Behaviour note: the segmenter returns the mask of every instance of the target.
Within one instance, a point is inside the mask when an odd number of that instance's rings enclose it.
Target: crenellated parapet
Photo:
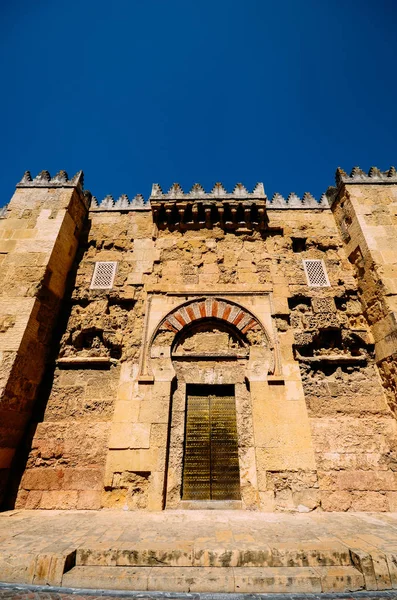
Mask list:
[[[157,224],[179,226],[183,228],[198,228],[212,224],[232,229],[240,227],[257,228],[263,228],[265,224],[265,216],[264,209],[292,209],[321,210],[330,208],[326,194],[318,200],[307,191],[300,197],[293,192],[285,198],[279,193],[274,194],[271,200],[267,198],[263,183],[258,183],[250,193],[243,184],[236,184],[232,191],[228,192],[221,183],[216,183],[210,192],[206,192],[200,184],[194,184],[189,192],[185,192],[179,184],[175,182],[168,191],[164,192],[159,184],[153,184],[150,196],[146,201],[142,194],[137,194],[131,200],[125,193],[116,200],[112,195],[105,196],[101,202],[93,195],[90,210],[95,212],[114,211],[153,211],[154,218]]]
[[[95,212],[112,211],[148,211],[152,210],[155,222],[161,227],[178,224],[182,229],[216,225],[223,228],[234,229],[244,227],[250,229],[263,229],[267,221],[265,214],[266,209],[329,209],[329,201],[324,193],[319,201],[306,191],[301,198],[293,192],[286,198],[276,192],[270,201],[265,192],[263,183],[258,182],[251,192],[240,182],[229,193],[221,183],[216,183],[210,191],[206,192],[200,184],[196,184],[186,193],[178,183],[173,184],[168,191],[164,192],[159,184],[153,184],[150,196],[147,201],[140,193],[130,199],[125,193],[116,199],[111,195],[107,195],[100,201],[93,195],[90,210]],[[69,179],[67,172],[62,170],[52,177],[49,172],[44,170],[33,178],[28,170],[17,185],[18,188],[75,187],[83,191],[84,187],[84,175],[82,170]],[[396,170],[392,167],[388,172],[383,173],[373,167],[367,175],[356,167],[349,178],[341,169],[337,169],[337,181],[358,183],[367,180],[374,183],[379,181],[390,183],[397,182]]]
[[[371,167],[367,173],[357,166],[351,170],[350,176],[342,169],[338,167],[336,171],[335,178],[336,184],[338,187],[342,184],[397,184],[397,172],[394,166],[390,167],[390,169],[386,171],[381,171],[376,167]]]
[[[53,178],[47,170],[42,170],[36,177],[32,178],[30,171],[25,171],[24,175],[16,187],[21,188],[32,187],[30,188],[41,187],[77,187],[83,190],[84,186],[84,176],[83,171],[79,171],[71,178],[69,178],[67,172],[61,169]]]
[[[328,200],[325,194],[322,195],[319,201],[313,196],[309,192],[305,192],[301,198],[293,192],[291,192],[286,199],[281,194],[277,193],[274,194],[270,202],[267,203],[267,209],[305,209],[307,210],[318,209],[322,210],[331,208],[329,206]]]
[[[104,211],[127,211],[136,210],[140,211],[151,210],[150,202],[146,202],[144,198],[140,193],[130,200],[126,194],[123,194],[115,201],[112,195],[108,195],[99,203],[96,197],[92,197],[91,207],[91,211],[99,212]]]
[[[174,184],[166,194],[157,183],[153,185],[150,199],[154,222],[162,229],[168,228],[173,229],[177,228],[181,230],[217,227],[233,230],[240,229],[263,229],[267,226],[266,207],[267,198],[262,183],[258,183],[251,193],[241,184],[237,184],[231,192],[227,192],[221,183],[217,183],[210,192],[206,192],[200,184],[195,184],[189,192],[185,193],[179,184]]]
[[[266,196],[263,183],[258,182],[252,192],[249,192],[244,185],[240,183],[236,184],[232,192],[228,192],[221,183],[216,183],[210,192],[205,192],[204,188],[199,184],[194,184],[189,192],[185,193],[178,183],[174,183],[171,187],[165,194],[159,184],[153,184],[150,199],[152,201],[183,200],[194,200],[198,201],[224,199],[231,200],[266,200]]]

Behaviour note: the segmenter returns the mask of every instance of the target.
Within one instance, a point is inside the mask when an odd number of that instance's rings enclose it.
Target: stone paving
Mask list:
[[[325,513],[289,514],[237,511],[167,511],[150,513],[105,511],[37,511],[15,510],[0,514],[0,581],[18,583],[60,585],[71,587],[97,587],[104,589],[105,585],[71,585],[68,557],[86,553],[102,552],[105,559],[109,559],[109,549],[116,548],[128,553],[140,548],[181,549],[187,554],[190,548],[211,548],[235,551],[245,547],[260,551],[276,547],[279,552],[298,552],[308,546],[331,549],[339,545],[348,553],[352,547],[358,556],[369,557],[375,568],[374,589],[380,591],[397,587],[397,573],[389,559],[397,554],[397,513]],[[179,588],[132,588],[128,589],[160,589],[172,591],[190,591]],[[0,589],[0,598],[9,597],[10,590]],[[185,563],[169,563],[173,568],[186,567]],[[108,562],[91,563],[86,561],[79,564],[113,565]],[[114,566],[134,564],[114,562]],[[215,584],[209,591],[218,591]],[[219,588],[220,592],[233,590]],[[171,569],[161,569],[168,574]],[[140,597],[148,597],[142,591]],[[299,565],[311,567],[310,563]],[[193,592],[205,590],[189,589]]]
[[[167,511],[150,513],[105,511],[34,511],[14,510],[0,513],[0,541],[2,552],[6,548],[10,551],[18,553],[43,551],[54,545],[58,547],[72,545],[76,547],[82,544],[108,542],[134,542],[155,541],[159,542],[198,541],[211,543],[240,542],[276,543],[338,540],[348,544],[353,542],[363,548],[371,546],[383,550],[397,550],[397,513],[326,513],[288,514],[241,511]]]
[[[89,543],[136,542],[154,541],[166,543],[196,541],[212,543],[243,542],[256,542],[260,544],[337,540],[349,544],[353,542],[363,548],[370,547],[385,551],[397,551],[397,513],[335,513],[315,512],[303,514],[291,513],[267,513],[233,510],[181,510],[157,512],[99,511],[14,510],[0,513],[0,547],[2,552],[6,549],[11,552],[21,553],[45,551],[52,547],[78,546]]]
[[[365,592],[333,594],[322,594],[321,596],[309,594],[207,594],[180,593],[176,594],[157,592],[147,593],[135,592],[125,593],[119,592],[111,593],[107,592],[103,593],[97,590],[86,590],[82,592],[77,590],[70,590],[66,593],[61,593],[57,591],[32,588],[8,587],[4,588],[0,587],[0,600],[114,600],[114,598],[122,598],[134,600],[395,600],[397,596],[396,592]]]

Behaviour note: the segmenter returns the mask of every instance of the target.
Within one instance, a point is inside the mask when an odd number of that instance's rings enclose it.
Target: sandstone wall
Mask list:
[[[376,359],[383,381],[389,404],[394,413],[397,411],[396,402],[397,377],[396,373],[397,333],[397,183],[395,173],[391,168],[387,176],[372,169],[372,175],[368,176],[356,168],[350,177],[340,171],[338,180],[339,186],[336,192],[332,207],[337,222],[340,228],[349,259],[355,268],[359,284],[360,297],[363,307],[363,312],[371,327],[375,342]]]
[[[120,362],[139,357],[142,329],[142,301],[138,299],[142,289],[131,286],[126,280],[137,264],[137,249],[141,239],[144,243],[151,230],[151,220],[104,214],[96,216],[87,223],[82,238],[85,242],[81,244],[64,305],[66,325],[56,353],[56,367],[47,373],[47,385],[50,391],[41,400],[44,405],[44,414],[42,420],[32,425],[29,455],[21,482],[16,506],[28,508],[96,509],[101,507],[104,484],[104,469],[109,446],[111,425],[116,401],[128,396],[123,387],[123,378],[132,379]],[[96,260],[118,260],[118,268],[113,290],[89,290]]]
[[[0,501],[4,494],[9,473],[16,449],[25,430],[35,404],[38,387],[42,378],[53,328],[64,292],[67,274],[72,264],[78,244],[78,239],[88,208],[87,200],[83,194],[79,174],[73,182],[64,180],[65,186],[56,182],[50,184],[45,173],[38,181],[21,183],[0,222],[0,458]]]
[[[69,306],[69,315],[60,344],[57,364],[43,418],[36,427],[18,497],[18,506],[49,508],[98,508],[157,510],[178,507],[183,446],[184,378],[166,349],[172,342],[172,335],[165,346],[153,344],[159,323],[180,305],[202,296],[233,301],[256,316],[272,339],[272,366],[261,359],[251,369],[246,365],[234,383],[239,397],[238,420],[245,415],[252,424],[252,434],[240,437],[240,454],[244,508],[266,510],[394,510],[397,485],[395,474],[396,422],[388,407],[373,356],[373,341],[361,304],[354,266],[349,262],[331,210],[270,209],[268,232],[226,232],[218,227],[181,232],[155,228],[150,211],[91,211],[85,246],[81,246]],[[91,290],[90,286],[95,261],[118,261],[117,272],[112,290]],[[331,287],[308,287],[302,259],[324,259]],[[214,381],[226,376],[213,368]]]
[[[379,376],[373,360],[373,341],[359,299],[355,273],[346,256],[341,238],[331,214],[327,211],[309,215],[296,211],[277,214],[284,226],[284,244],[282,260],[288,289],[289,320],[290,326],[279,336],[285,339],[286,352],[293,352],[299,360],[304,391],[309,414],[316,459],[319,492],[317,498],[324,510],[383,510],[393,509],[395,498],[394,450],[396,446],[396,427],[386,403]],[[307,288],[300,263],[301,258],[323,258],[328,272],[331,288]],[[297,254],[292,253],[288,237],[306,237],[306,250]]]

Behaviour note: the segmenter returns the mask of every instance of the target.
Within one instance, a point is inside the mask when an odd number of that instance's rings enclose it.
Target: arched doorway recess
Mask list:
[[[271,339],[258,319],[249,311],[234,302],[216,298],[203,298],[182,304],[163,319],[152,336],[150,348],[150,367],[155,379],[173,378],[167,446],[164,489],[166,508],[195,507],[240,507],[256,509],[259,504],[250,382],[264,379],[275,370],[275,355]]]

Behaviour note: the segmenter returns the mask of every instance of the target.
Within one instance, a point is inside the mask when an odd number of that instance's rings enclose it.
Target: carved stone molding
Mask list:
[[[150,296],[148,300],[140,366],[139,382],[144,383],[150,383],[161,376],[161,370],[167,371],[167,378],[173,370],[171,359],[171,348],[175,342],[168,342],[167,348],[162,344],[156,344],[156,337],[163,332],[170,332],[175,338],[187,327],[208,319],[217,320],[234,329],[245,341],[247,348],[253,346],[262,347],[266,352],[267,372],[274,373],[278,370],[279,358],[275,341],[270,333],[269,322],[266,327],[250,309],[226,297],[208,295],[196,296],[176,305],[155,323],[153,315],[158,314],[158,308],[154,309],[152,304],[154,297]],[[236,353],[235,359],[248,358],[247,352],[240,356]],[[167,304],[167,296],[163,296],[161,303]],[[158,302],[160,296],[155,296]],[[268,316],[270,318],[270,308]]]
[[[176,333],[181,330],[184,326],[197,320],[205,318],[216,318],[227,321],[229,324],[233,325],[244,334],[254,327],[259,324],[256,318],[251,315],[247,310],[235,304],[222,299],[210,298],[195,300],[188,304],[180,307],[164,319],[160,326]]]

